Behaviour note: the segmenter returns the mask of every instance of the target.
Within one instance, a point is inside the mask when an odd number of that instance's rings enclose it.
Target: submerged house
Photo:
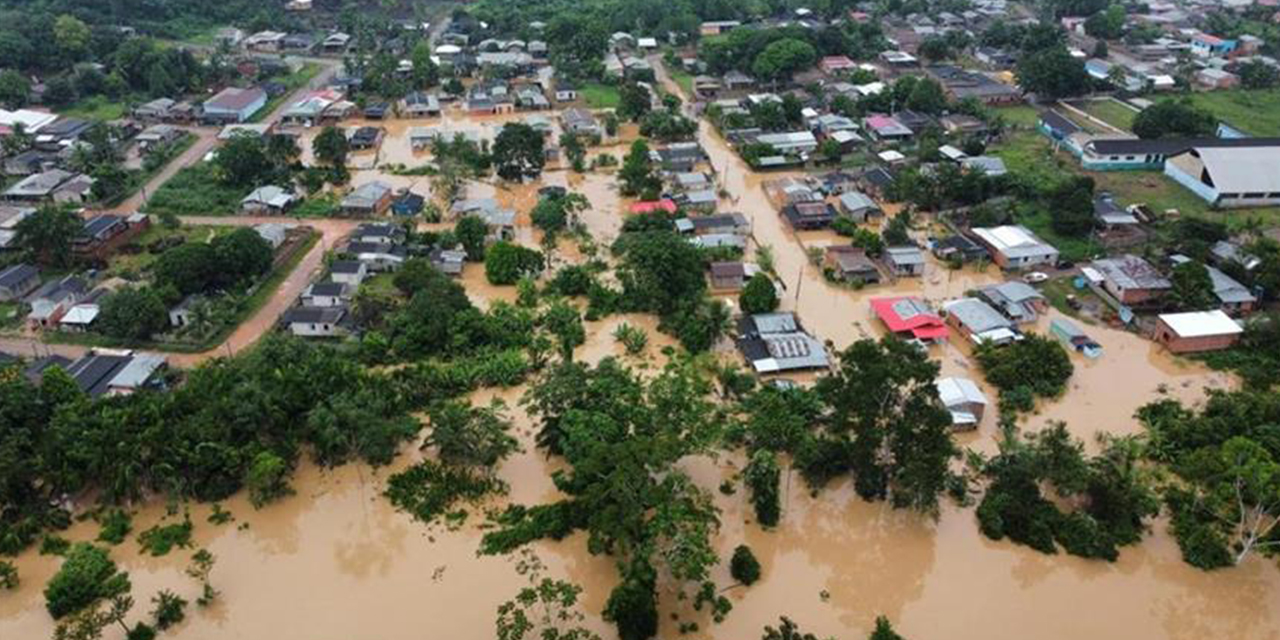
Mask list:
[[[962,430],[976,429],[983,418],[988,401],[976,383],[966,378],[946,377],[937,379],[935,383],[940,400],[951,415],[953,429]]]
[[[900,338],[917,340],[924,343],[937,343],[945,341],[950,333],[942,317],[935,312],[923,299],[911,296],[874,298],[870,302],[872,310],[889,331]]]
[[[746,316],[739,321],[736,346],[757,374],[820,369],[828,368],[829,364],[825,346],[818,340],[804,331],[795,315],[791,313],[771,313]]]

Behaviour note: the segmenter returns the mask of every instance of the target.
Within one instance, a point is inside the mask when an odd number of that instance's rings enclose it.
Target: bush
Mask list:
[[[775,456],[772,451],[762,450],[754,453],[744,472],[746,485],[751,491],[753,504],[758,522],[765,527],[777,526],[780,517],[780,502],[778,490],[780,478],[780,470]]]
[[[86,543],[79,543],[72,547],[58,572],[50,579],[44,591],[48,613],[56,620],[84,609],[98,601],[126,593],[130,590],[130,582],[127,574],[119,571],[105,550]]]
[[[416,519],[429,524],[452,510],[461,502],[475,502],[493,493],[505,493],[506,487],[499,479],[479,475],[464,468],[449,466],[430,460],[426,460],[390,477],[384,495],[398,508],[410,514]]]
[[[486,251],[484,259],[486,277],[491,284],[498,285],[514,285],[523,276],[540,272],[545,264],[541,252],[500,240]]]
[[[120,509],[113,509],[105,513],[100,520],[101,528],[97,540],[114,545],[122,543],[132,529],[132,523],[131,516],[126,512]]]
[[[749,586],[754,583],[760,578],[761,566],[749,547],[745,545],[740,545],[735,548],[730,565],[731,576],[741,584]]]
[[[139,534],[138,541],[144,552],[157,557],[166,555],[175,547],[187,548],[191,546],[192,523],[189,518],[184,518],[184,522],[163,526],[157,525]]]
[[[185,617],[185,609],[187,601],[168,590],[162,590],[151,599],[156,606],[152,613],[156,629],[165,630],[181,622]]]
[[[0,588],[9,590],[16,589],[20,583],[20,579],[18,571],[15,565],[9,561],[0,561]]]
[[[774,284],[770,278],[763,273],[754,274],[744,288],[739,299],[740,308],[744,314],[760,314],[773,312],[778,308],[779,302]]]
[[[644,330],[626,323],[623,323],[616,328],[613,334],[614,338],[623,345],[627,353],[631,355],[635,355],[643,352],[648,343],[647,335]]]

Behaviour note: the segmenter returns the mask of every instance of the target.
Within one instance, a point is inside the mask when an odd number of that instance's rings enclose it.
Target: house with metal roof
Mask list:
[[[848,283],[857,284],[874,284],[880,282],[881,278],[880,270],[864,249],[847,245],[836,245],[827,247],[824,253],[823,263],[824,269],[832,277]]]
[[[1048,299],[1032,286],[1017,280],[1012,280],[1003,283],[982,287],[977,290],[978,297],[1001,312],[1015,324],[1028,324],[1035,323],[1043,313],[1048,312]]]
[[[1157,317],[1155,340],[1174,353],[1191,353],[1227,349],[1236,344],[1243,333],[1243,328],[1222,310],[1164,314]]]
[[[353,291],[351,286],[345,283],[329,281],[312,283],[302,294],[301,298],[303,307],[336,307],[343,306],[350,301]]]
[[[40,272],[36,267],[25,264],[16,264],[0,270],[0,302],[7,302],[19,300],[33,291],[40,286]]]
[[[784,207],[781,214],[795,230],[811,230],[829,227],[837,216],[835,207],[825,201],[813,201],[811,202],[795,202]]]
[[[913,296],[874,298],[869,301],[872,310],[889,331],[900,338],[917,340],[926,343],[938,343],[946,340],[949,333],[943,318],[932,309],[923,299]]]
[[[1212,266],[1206,266],[1212,285],[1215,297],[1219,300],[1221,309],[1229,315],[1236,316],[1246,315],[1254,310],[1258,301],[1256,296],[1245,286],[1219,269]]]
[[[341,207],[345,214],[356,216],[367,216],[378,215],[384,212],[389,208],[393,195],[392,187],[378,181],[374,181],[360,186],[350,193],[342,200]]]
[[[944,377],[936,380],[935,385],[941,402],[951,415],[953,430],[976,430],[982,419],[989,401],[975,382],[966,378]]]
[[[203,103],[202,108],[202,120],[208,122],[229,123],[242,123],[247,121],[256,113],[266,105],[268,98],[265,91],[257,87],[247,88],[227,87],[213,97]]]
[[[796,316],[791,313],[771,313],[745,316],[739,320],[736,345],[755,372],[760,374],[821,369],[829,367],[829,362],[825,346],[822,342],[805,332]]]
[[[1172,287],[1172,283],[1154,266],[1143,258],[1130,254],[1126,254],[1114,257],[1096,260],[1089,265],[1102,276],[1103,288],[1124,305],[1137,305],[1153,300],[1168,292]]]
[[[874,200],[862,192],[854,190],[849,190],[841,194],[838,199],[840,214],[860,223],[866,221],[870,218],[883,215],[883,211]]]
[[[914,246],[897,246],[884,248],[881,257],[890,273],[896,277],[923,276],[926,262],[923,251]]]
[[[1236,147],[1193,147],[1170,156],[1164,166],[1165,174],[1216,208],[1280,206],[1280,139],[1273,144],[1264,146]]]
[[[347,323],[349,316],[346,307],[309,307],[302,306],[289,309],[281,318],[281,324],[296,336],[305,337],[339,337],[347,334],[349,330]]]
[[[1007,225],[1005,226],[972,229],[972,233],[980,243],[985,246],[996,264],[1005,269],[1016,270],[1044,264],[1052,264],[1057,262],[1059,251],[1051,245],[1047,244],[1023,225]]]
[[[976,298],[964,298],[944,303],[943,308],[948,324],[974,344],[989,344],[1002,345],[1023,339],[1013,322],[991,306]]]
[[[769,145],[783,155],[794,154],[798,155],[812,153],[818,149],[818,141],[811,131],[796,131],[794,132],[768,133],[760,134],[755,137],[756,143]]]
[[[282,215],[296,202],[296,195],[282,188],[272,185],[265,185],[255,189],[241,201],[241,210],[248,214],[259,214]]]

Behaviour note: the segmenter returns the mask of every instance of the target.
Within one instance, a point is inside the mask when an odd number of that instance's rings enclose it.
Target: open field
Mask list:
[[[1266,90],[1241,90],[1192,93],[1189,98],[1195,105],[1207,110],[1230,125],[1247,133],[1257,136],[1280,136],[1280,89],[1268,89]]]
[[[109,277],[117,276],[132,280],[139,278],[160,256],[147,250],[148,246],[174,238],[182,238],[187,242],[210,242],[216,237],[231,232],[234,227],[202,226],[185,225],[174,228],[168,228],[161,224],[153,224],[150,228],[133,240],[126,249],[118,252],[110,257],[105,275]]]
[[[596,83],[586,85],[580,88],[579,93],[581,97],[591,109],[612,109],[618,107],[621,100],[617,87]]]
[[[182,169],[150,196],[144,208],[145,212],[159,215],[168,214],[183,216],[214,216],[231,215],[237,211],[241,200],[250,190],[222,185],[215,177],[213,163],[199,162]]]
[[[104,122],[119,119],[125,116],[129,111],[124,101],[113,101],[103,96],[96,96],[78,101],[66,108],[59,110],[60,115]]]
[[[1005,140],[992,147],[991,153],[1003,159],[1011,171],[1022,172],[1067,171],[1089,176],[1095,180],[1098,191],[1110,191],[1123,205],[1144,203],[1157,212],[1175,209],[1180,215],[1222,220],[1237,228],[1251,221],[1259,221],[1268,226],[1280,225],[1280,208],[1253,209],[1229,211],[1212,210],[1204,201],[1160,172],[1137,171],[1090,172],[1081,170],[1077,160],[1067,152],[1053,152],[1050,141],[1035,131],[1019,131],[1007,135]]]
[[[1113,126],[1127,131],[1130,130],[1138,112],[1112,99],[1101,99],[1099,100],[1091,100],[1072,103],[1073,106]]]

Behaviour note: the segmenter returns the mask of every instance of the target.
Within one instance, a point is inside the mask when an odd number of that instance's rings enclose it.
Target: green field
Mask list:
[[[613,109],[619,107],[621,99],[617,87],[597,83],[593,83],[582,87],[579,91],[580,96],[587,104],[591,109]]]
[[[1245,90],[1202,92],[1192,93],[1189,97],[1194,104],[1206,110],[1236,128],[1256,136],[1280,136],[1280,89],[1268,89],[1266,90]]]
[[[1144,203],[1158,214],[1174,208],[1182,215],[1224,221],[1236,229],[1250,222],[1259,222],[1265,227],[1280,226],[1280,208],[1222,211],[1210,209],[1205,202],[1160,172],[1137,171],[1087,172],[1081,170],[1077,159],[1067,152],[1053,152],[1049,140],[1038,132],[1019,131],[1007,135],[1003,141],[991,147],[989,152],[1003,159],[1011,171],[1021,173],[1059,172],[1066,171],[1090,176],[1095,180],[1097,191],[1108,191],[1114,194],[1122,205]]]
[[[109,277],[119,276],[127,280],[138,280],[159,256],[144,249],[150,244],[169,238],[180,237],[187,242],[210,242],[214,237],[231,232],[235,227],[223,226],[180,226],[176,228],[170,228],[157,223],[131,242],[129,246],[137,248],[136,252],[130,254],[131,248],[112,255],[105,273]]]
[[[182,216],[214,216],[231,215],[239,209],[240,202],[251,190],[223,185],[215,175],[214,165],[209,162],[199,162],[181,170],[166,182],[152,195],[143,208],[146,213],[157,214],[170,214]]]
[[[694,87],[694,77],[681,69],[673,68],[669,67],[669,74],[671,78],[681,89],[684,93],[686,97],[692,98],[694,94],[693,85]]]
[[[1027,105],[1018,105],[1020,106],[1002,107],[994,109],[994,112],[1002,118],[1008,125],[1020,127],[1035,128],[1038,122],[1038,115],[1039,111],[1034,107]]]
[[[1112,99],[1103,99],[1101,100],[1090,100],[1071,104],[1075,107],[1098,119],[1118,128],[1129,131],[1138,112]]]
[[[80,101],[60,111],[60,115],[98,121],[110,121],[122,118],[128,113],[128,108],[123,101],[112,101],[103,96],[94,96]]]

